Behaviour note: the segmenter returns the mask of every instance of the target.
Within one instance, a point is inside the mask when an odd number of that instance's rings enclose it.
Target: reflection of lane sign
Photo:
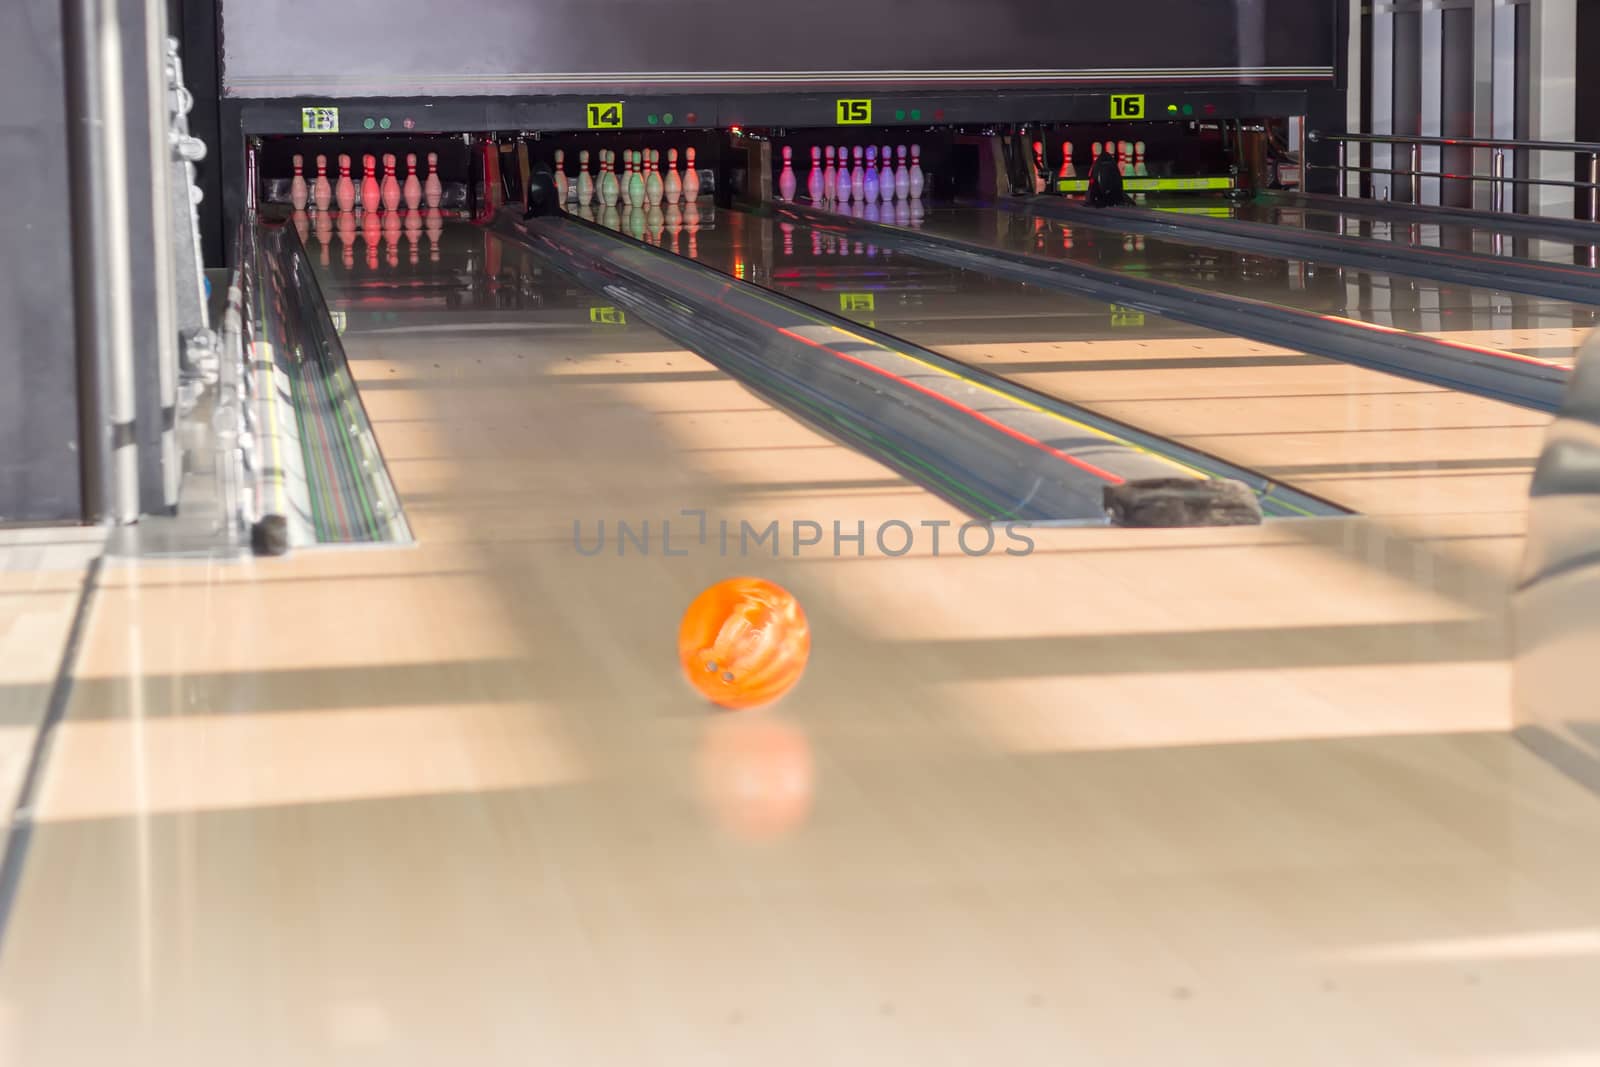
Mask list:
[[[1137,310],[1114,304],[1110,305],[1111,315],[1110,325],[1114,328],[1136,328],[1145,326],[1145,314]]]
[[[875,295],[871,293],[840,293],[840,307],[843,312],[875,311]]]
[[[589,312],[590,322],[594,324],[616,326],[626,326],[626,320],[624,312],[614,307],[590,307]]]
[[[836,102],[837,125],[870,125],[872,120],[872,102],[869,98],[864,100],[858,99],[853,100],[841,99]]]
[[[1145,94],[1113,94],[1110,98],[1110,117],[1115,120],[1137,120],[1145,117]]]
[[[586,109],[587,129],[614,129],[621,128],[623,124],[623,106],[621,102],[599,102],[588,104]]]
[[[302,107],[302,133],[339,133],[339,110],[335,107]]]

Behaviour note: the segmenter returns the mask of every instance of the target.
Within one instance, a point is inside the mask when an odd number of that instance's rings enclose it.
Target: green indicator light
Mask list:
[[[363,126],[367,129],[373,129],[376,124],[374,119],[370,117],[364,119]]]
[[[1193,115],[1194,111],[1193,106],[1189,104],[1185,104],[1182,108],[1182,113],[1187,116]]]
[[[906,112],[902,109],[897,109],[895,113],[895,119],[898,121],[902,121],[906,119]]]
[[[387,130],[391,127],[391,120],[386,117],[380,120],[379,123],[380,128]]]
[[[910,114],[910,116],[913,121],[917,121],[921,119],[921,111],[918,109],[913,109]]]
[[[1176,104],[1168,104],[1166,110],[1170,113],[1177,113],[1179,109]]]
[[[672,124],[674,120],[674,116],[673,113],[665,113],[662,117],[663,124]]]
[[[658,125],[659,120],[658,116],[654,114],[647,115],[647,123],[652,126]]]

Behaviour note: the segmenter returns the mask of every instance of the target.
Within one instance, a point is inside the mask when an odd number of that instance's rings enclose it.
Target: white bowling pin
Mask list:
[[[1137,176],[1146,176],[1148,173],[1146,155],[1146,144],[1142,140],[1134,143],[1134,155],[1133,159],[1134,165],[1133,173]]]
[[[1064,143],[1062,147],[1062,164],[1060,178],[1070,180],[1076,178],[1076,174],[1072,156],[1074,147],[1069,143]]]
[[[293,174],[290,185],[290,200],[295,211],[305,211],[309,198],[309,190],[303,175],[303,157],[296,153],[292,158]]]
[[[353,210],[355,202],[355,188],[350,174],[351,160],[348,154],[340,154],[338,158],[340,173],[336,188],[336,198],[340,211],[348,213]]]
[[[1091,165],[1098,160],[1102,152],[1102,147],[1101,142],[1092,142],[1091,148],[1090,159]]]
[[[858,145],[852,148],[852,169],[851,180],[853,201],[859,201],[864,198],[866,189],[865,180],[866,173],[863,163],[863,148]]]
[[[909,194],[912,199],[920,199],[924,191],[925,177],[920,163],[921,153],[920,145],[912,145],[911,149],[912,163],[909,176]]]
[[[381,198],[385,211],[392,212],[397,210],[401,201],[401,191],[396,172],[396,158],[394,154],[384,154],[383,159],[385,172],[381,187]]]
[[[381,198],[380,187],[376,174],[376,157],[371,154],[364,154],[363,159],[363,166],[364,174],[361,186],[361,205],[365,211],[372,212],[378,210]]]
[[[428,174],[424,182],[424,197],[428,207],[438,210],[442,205],[442,184],[437,173],[437,153],[427,153]]]
[[[664,193],[667,203],[675,205],[682,199],[683,185],[679,165],[679,153],[677,148],[671,148],[668,152],[668,167],[664,183]]]
[[[565,171],[565,155],[564,150],[558,149],[555,154],[554,163],[553,179],[557,195],[557,203],[565,203],[568,199],[569,184]]]
[[[327,211],[333,199],[333,193],[332,186],[327,176],[326,169],[327,160],[325,155],[316,156],[317,173],[312,188],[312,200],[319,213]]]
[[[599,203],[606,208],[612,208],[617,204],[620,192],[620,184],[617,176],[613,168],[613,153],[609,150],[602,150],[600,154],[600,162],[601,176],[599,186]]]
[[[692,204],[698,200],[701,182],[699,173],[696,163],[696,150],[693,146],[686,149],[686,170],[683,183],[685,199]],[[695,217],[698,221],[698,211]]]
[[[590,159],[590,154],[588,150],[582,150],[579,154],[579,172],[575,184],[576,200],[580,207],[588,207],[594,199],[594,181],[589,169]]]
[[[876,158],[877,146],[866,146],[865,151],[865,199],[868,204],[876,204],[879,199],[879,171]]]
[[[895,196],[895,179],[891,146],[883,145],[881,151],[879,182],[879,189],[880,199],[885,202],[892,202]]]
[[[403,184],[402,191],[403,199],[408,211],[415,212],[420,208],[422,200],[422,185],[417,176],[417,157],[413,152],[406,155],[407,176]]]
[[[647,206],[656,207],[662,203],[664,196],[664,183],[659,171],[659,150],[651,149],[647,151],[645,189]]]
[[[791,146],[785,145],[782,150],[782,166],[779,177],[779,197],[785,201],[794,201],[797,186],[797,179],[793,169],[793,150]]]
[[[906,145],[899,145],[896,149],[895,194],[897,199],[903,200],[908,198],[910,189],[910,174],[907,162],[908,153]]]
[[[836,178],[836,199],[840,202],[849,202],[853,196],[853,185],[848,147],[841,145],[838,149],[838,168]]]
[[[826,200],[833,201],[837,194],[837,175],[835,167],[835,148],[831,144],[824,148],[825,156],[825,164],[823,178],[823,195]]]
[[[820,202],[824,195],[824,173],[821,158],[821,148],[814,145],[811,149],[811,165],[807,180],[807,190],[809,198],[814,204]]]
[[[635,149],[631,154],[630,167],[629,189],[630,207],[642,209],[645,204],[646,187],[643,172],[643,152]]]

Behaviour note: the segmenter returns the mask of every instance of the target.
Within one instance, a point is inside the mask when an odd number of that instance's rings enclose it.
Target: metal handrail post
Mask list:
[[[1411,181],[1411,204],[1416,205],[1421,204],[1422,174],[1422,158],[1423,146],[1418,143],[1413,143],[1411,149],[1411,163],[1410,167]]]

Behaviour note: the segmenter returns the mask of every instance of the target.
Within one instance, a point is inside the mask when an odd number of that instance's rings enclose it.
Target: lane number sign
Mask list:
[[[302,107],[302,133],[339,133],[339,109],[335,107]]]
[[[596,102],[587,104],[586,113],[587,129],[620,129],[623,125],[623,106],[621,102]]]
[[[872,121],[872,101],[868,99],[838,99],[836,103],[836,116],[838,125],[870,125]]]
[[[1110,117],[1114,120],[1138,120],[1145,118],[1145,94],[1113,94],[1110,98]]]

